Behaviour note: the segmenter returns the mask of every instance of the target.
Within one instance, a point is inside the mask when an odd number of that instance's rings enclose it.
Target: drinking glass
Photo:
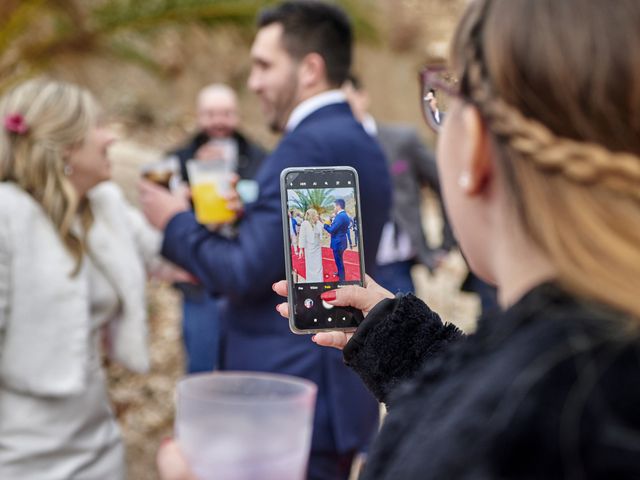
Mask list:
[[[175,156],[167,156],[155,162],[147,163],[141,166],[141,175],[146,179],[164,187],[170,190],[179,182],[178,174],[179,172],[179,159]]]
[[[292,376],[254,372],[216,372],[188,376],[179,382],[177,388],[176,432],[179,444],[197,478],[201,480],[301,480],[305,478],[310,445],[317,387],[312,382]]]
[[[189,160],[187,164],[187,168],[196,218],[200,224],[217,224],[231,222],[237,214],[227,206],[228,201],[225,197],[231,189],[231,180],[229,171],[224,162],[220,161],[211,161]]]

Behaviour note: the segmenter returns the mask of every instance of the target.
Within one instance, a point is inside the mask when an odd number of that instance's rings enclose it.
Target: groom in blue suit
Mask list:
[[[343,257],[344,252],[347,248],[347,241],[349,233],[349,227],[351,223],[351,219],[345,210],[345,201],[342,199],[336,199],[334,203],[334,217],[331,225],[324,225],[324,229],[331,235],[331,240],[330,245],[333,252],[334,258],[337,268],[337,273],[340,282],[345,282],[345,273]]]
[[[244,213],[237,223],[237,238],[228,238],[198,224],[182,198],[148,182],[140,181],[142,207],[151,223],[164,230],[162,252],[165,257],[192,273],[208,290],[221,296],[222,344],[221,369],[274,372],[307,378],[319,386],[308,470],[308,479],[348,479],[352,460],[357,453],[365,450],[377,429],[379,406],[357,375],[346,366],[339,350],[316,347],[307,335],[293,335],[274,307],[282,301],[272,290],[272,283],[285,278],[285,270],[279,177],[285,167],[351,166],[358,172],[361,196],[361,226],[366,249],[365,264],[370,274],[375,267],[375,256],[383,226],[388,218],[391,202],[391,186],[385,158],[380,148],[355,119],[340,88],[350,71],[352,40],[351,26],[344,12],[336,6],[315,1],[291,1],[263,11],[258,22],[259,29],[251,49],[252,65],[248,86],[257,96],[271,128],[284,134],[277,148],[263,163],[256,177],[259,187],[257,202],[245,205]]]

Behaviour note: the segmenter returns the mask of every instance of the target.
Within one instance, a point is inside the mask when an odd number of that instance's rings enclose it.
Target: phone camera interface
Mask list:
[[[362,275],[358,211],[355,178],[349,171],[329,171],[325,173],[299,173],[286,179],[287,194],[288,234],[294,292],[295,313],[304,328],[320,328],[324,327],[341,328],[349,327],[353,317],[352,309],[336,307],[322,300],[320,296],[323,292],[353,284],[362,285]]]

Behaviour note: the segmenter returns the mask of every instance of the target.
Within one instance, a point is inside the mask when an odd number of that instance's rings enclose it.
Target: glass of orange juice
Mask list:
[[[210,161],[188,160],[187,169],[196,219],[200,224],[214,224],[227,223],[235,219],[236,213],[227,207],[228,202],[225,196],[231,188],[229,171],[224,161]]]

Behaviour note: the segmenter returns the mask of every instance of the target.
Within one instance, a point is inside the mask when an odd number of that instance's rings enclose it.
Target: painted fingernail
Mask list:
[[[337,295],[336,291],[335,290],[331,290],[321,294],[321,298],[326,301],[332,301],[336,299]]]

